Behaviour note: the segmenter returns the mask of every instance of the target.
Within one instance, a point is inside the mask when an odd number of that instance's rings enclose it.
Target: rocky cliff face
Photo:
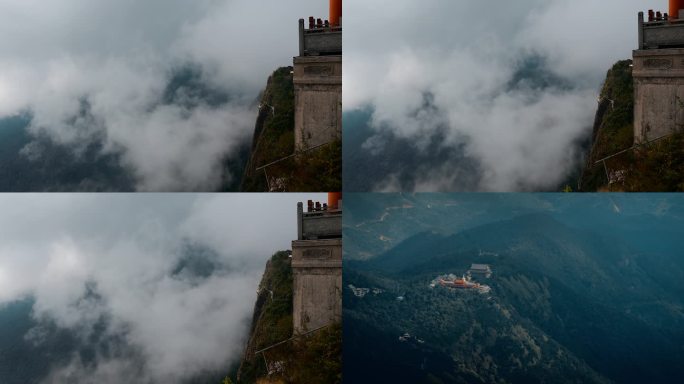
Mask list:
[[[341,326],[337,324],[315,333],[301,338],[293,338],[292,315],[292,273],[289,252],[282,251],[275,254],[267,264],[259,289],[258,297],[255,306],[249,339],[237,373],[237,383],[341,383]]]
[[[598,100],[598,107],[595,118],[591,145],[579,184],[580,189],[586,191],[593,191],[608,187],[608,179],[602,162],[596,162],[631,147],[633,143],[633,88],[631,60],[625,60],[617,63],[609,70]],[[625,157],[617,157],[609,159],[611,167],[617,169],[623,169],[627,166]]]
[[[266,86],[260,98],[259,109],[254,131],[251,153],[244,174],[241,189],[245,191],[268,191],[269,187],[263,170],[256,169],[291,155],[294,151],[294,89],[291,71],[293,67],[283,67],[276,70],[269,78]],[[268,167],[266,171],[276,171]]]
[[[251,152],[244,173],[240,190],[247,192],[280,192],[341,190],[341,140],[312,151],[295,155],[294,116],[295,112],[292,67],[283,67],[276,70],[269,78],[265,89],[260,98],[259,111],[255,127]]]
[[[237,377],[239,383],[254,383],[257,377],[266,376],[268,372],[261,355],[254,354],[260,350],[290,338],[292,334],[292,271],[290,265],[289,252],[282,251],[277,253],[268,261],[259,287],[257,300],[255,304],[249,340],[246,347],[244,356],[240,364]]]
[[[634,93],[631,60],[618,61],[609,71],[598,100],[598,107],[595,120],[591,146],[577,188],[582,191],[684,191],[684,135],[680,134],[649,144],[633,148],[634,142]]]

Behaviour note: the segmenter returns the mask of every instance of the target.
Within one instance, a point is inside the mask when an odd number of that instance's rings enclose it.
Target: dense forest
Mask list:
[[[626,382],[675,382],[683,377],[677,363],[683,359],[684,328],[684,265],[677,250],[684,246],[675,228],[682,223],[681,206],[657,215],[631,212],[625,215],[595,207],[575,208],[577,215],[571,214],[573,204],[563,197],[550,198],[556,218],[546,213],[527,214],[466,229],[450,235],[422,232],[409,237],[390,249],[363,260],[346,260],[344,266],[344,376],[352,382],[402,381],[438,383]],[[472,263],[489,264],[494,272],[490,278],[473,275],[473,279],[491,287],[490,293],[429,286],[434,277],[448,273],[464,275]],[[593,224],[582,225],[581,213],[592,208],[597,219]],[[359,298],[350,286],[368,288],[372,291]]]

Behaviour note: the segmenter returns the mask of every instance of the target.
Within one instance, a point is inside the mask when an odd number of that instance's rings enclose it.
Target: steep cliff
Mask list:
[[[632,76],[631,59],[618,62],[609,70],[598,100],[598,107],[595,120],[591,146],[578,185],[580,191],[684,191],[684,135],[677,134],[650,144],[634,147],[634,88]]]
[[[267,265],[259,286],[258,297],[255,305],[250,334],[243,358],[237,373],[237,383],[339,383],[341,379],[341,326],[338,324],[304,337],[293,338],[292,315],[292,294],[293,278],[289,252],[281,251],[272,256]]]
[[[246,347],[244,356],[238,371],[238,383],[254,383],[257,377],[263,376],[267,373],[264,361],[260,356],[256,356],[255,352],[291,337],[292,333],[292,273],[288,252],[277,252],[267,263],[264,274],[259,285],[258,296],[255,304],[249,340]]]
[[[256,121],[251,151],[244,173],[241,186],[242,191],[251,192],[270,191],[277,192],[341,190],[341,141],[335,142],[309,152],[294,155],[294,91],[292,67],[283,67],[276,70],[269,78],[260,99],[258,116]]]

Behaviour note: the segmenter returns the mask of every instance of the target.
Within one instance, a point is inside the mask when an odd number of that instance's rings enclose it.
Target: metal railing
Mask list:
[[[595,161],[591,165],[588,169],[592,169],[600,165],[603,165],[607,183],[612,184],[613,177],[611,177],[611,173],[606,162],[611,159],[640,148],[645,147],[677,134],[679,132],[674,132],[659,137],[655,139],[648,141],[640,143],[635,143],[630,147],[619,151]],[[577,185],[580,190],[582,187],[581,182],[584,172],[582,172],[582,176],[580,176],[580,184]]]
[[[271,185],[269,177],[268,178],[267,168],[287,160],[303,154],[330,144],[334,143],[336,141],[331,141],[303,150],[299,151],[269,163],[256,168],[255,169],[256,172],[263,170],[267,185],[269,191],[271,191]]]

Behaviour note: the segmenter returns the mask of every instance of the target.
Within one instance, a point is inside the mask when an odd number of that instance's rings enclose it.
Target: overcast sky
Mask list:
[[[292,59],[298,52],[298,19],[313,15],[321,17],[327,15],[327,0],[299,0],[292,2],[273,0],[145,0],[51,0],[0,0],[0,94],[0,118],[31,110],[34,116],[30,129],[34,134],[45,133],[57,142],[80,147],[96,137],[105,137],[106,151],[122,152],[124,164],[133,170],[140,190],[214,190],[220,182],[220,158],[245,140],[251,140],[256,114],[253,104],[272,71],[281,66],[292,65]],[[173,69],[189,63],[201,66],[205,83],[232,96],[231,102],[218,109],[201,104],[191,110],[176,104],[157,106]],[[84,98],[91,104],[92,119],[75,119]]]
[[[124,336],[127,344],[141,352],[145,365],[144,375],[137,382],[153,379],[157,382],[171,383],[206,369],[227,369],[232,361],[241,357],[259,283],[267,260],[276,251],[289,249],[296,236],[296,202],[310,199],[323,201],[327,196],[318,194],[226,194],[218,195],[96,194],[22,194],[0,196],[0,309],[9,302],[33,296],[35,300],[32,316],[38,321],[53,320],[61,327],[74,330],[87,340],[93,324],[103,315],[110,316],[107,334]],[[53,368],[55,377],[66,374],[83,382],[120,383],[135,356],[119,359],[99,356],[97,369],[85,368],[75,358],[70,365]],[[177,264],[186,244],[198,244],[217,252],[219,268],[207,279],[194,279],[184,275],[172,276],[171,272]],[[104,300],[92,303],[83,300],[86,283],[90,283]]]
[[[347,1],[345,8],[345,69],[343,89],[344,110],[348,112],[369,107],[373,109],[372,126],[377,136],[364,147],[382,155],[381,136],[390,133],[414,141],[417,151],[425,147],[425,137],[446,126],[447,138],[443,145],[454,147],[465,141],[467,154],[478,161],[483,169],[478,189],[498,191],[547,189],[556,187],[576,165],[578,150],[576,141],[591,132],[599,89],[607,71],[617,60],[630,58],[637,43],[637,13],[652,8],[667,9],[667,1],[649,3],[636,0],[575,1],[555,0],[523,0],[512,2],[489,0],[438,0],[424,1],[402,0],[375,0],[371,1]],[[516,68],[524,58],[533,56],[546,60],[546,68],[565,82],[542,90],[524,86],[509,88]],[[461,189],[447,166],[416,176],[416,188],[424,191]],[[437,113],[419,113],[426,92],[433,94]],[[382,190],[392,190],[392,174],[371,187]]]

